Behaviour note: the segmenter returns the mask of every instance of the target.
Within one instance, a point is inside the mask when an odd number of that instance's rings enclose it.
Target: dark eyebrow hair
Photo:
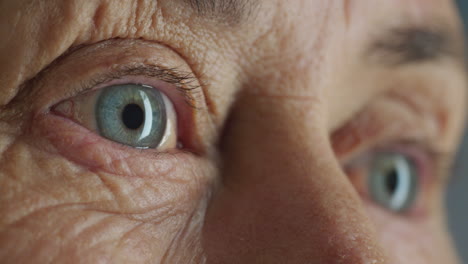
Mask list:
[[[447,30],[442,30],[429,27],[422,27],[409,26],[405,27],[392,28],[381,35],[368,46],[365,52],[365,56],[369,58],[374,62],[388,66],[397,66],[429,62],[433,62],[438,60],[443,57],[449,57],[457,61],[463,62],[464,57],[463,50],[463,41],[461,37],[459,39],[457,34],[452,33]]]
[[[193,8],[200,16],[206,17],[224,22],[231,24],[238,24],[244,19],[250,16],[257,9],[258,0],[182,0],[187,4]]]

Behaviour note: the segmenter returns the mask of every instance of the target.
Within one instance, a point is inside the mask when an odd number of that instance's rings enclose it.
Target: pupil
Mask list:
[[[139,105],[135,104],[129,104],[124,107],[122,114],[122,119],[124,124],[128,129],[132,129],[135,130],[141,127],[141,126],[144,122],[144,114],[143,110]]]
[[[389,191],[389,194],[393,194],[396,191],[398,183],[398,173],[396,169],[395,168],[391,170],[387,176],[386,181],[387,190]]]

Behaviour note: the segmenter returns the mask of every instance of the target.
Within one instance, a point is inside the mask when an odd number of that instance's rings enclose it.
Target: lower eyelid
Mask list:
[[[52,114],[40,114],[34,120],[32,126],[40,138],[46,139],[46,144],[51,144],[58,153],[70,161],[93,171],[100,171],[124,177],[163,177],[169,174],[181,160],[187,159],[190,154],[175,150],[172,152],[162,153],[151,150],[140,150],[109,141],[68,119]]]

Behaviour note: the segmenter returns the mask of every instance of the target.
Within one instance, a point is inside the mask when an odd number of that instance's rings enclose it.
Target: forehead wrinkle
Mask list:
[[[352,3],[353,5],[352,0],[343,0],[343,10],[346,23],[346,26],[349,26],[351,21],[351,15]]]
[[[31,89],[27,84],[52,63],[72,49],[81,45],[88,45],[112,38],[140,38],[150,40],[158,39],[162,41],[175,37],[170,34],[160,4],[161,0],[157,1],[153,0],[90,0],[86,1],[76,0],[63,1],[59,0],[40,1],[36,0],[15,0],[9,9],[0,9],[0,30],[5,31],[8,41],[0,42],[0,56],[5,59],[0,67],[0,80],[3,84],[0,88],[0,107],[7,104],[15,98],[19,93]]]
[[[182,0],[198,13],[199,16],[205,17],[216,20],[224,22],[228,22],[230,24],[239,24],[242,20],[247,18],[251,16],[257,8],[259,3],[258,0]]]

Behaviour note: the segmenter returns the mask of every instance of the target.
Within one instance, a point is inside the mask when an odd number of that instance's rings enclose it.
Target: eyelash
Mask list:
[[[115,67],[114,69],[98,76],[93,77],[85,82],[80,83],[77,89],[73,90],[69,96],[70,97],[85,93],[92,90],[96,90],[127,77],[137,77],[141,76],[165,82],[174,86],[182,95],[189,106],[198,110],[199,107],[196,102],[195,94],[201,90],[200,86],[195,84],[196,82],[196,77],[191,73],[183,71],[177,68],[168,68],[156,65],[140,64],[136,64],[134,65],[124,65]]]
[[[115,67],[110,71],[106,72],[82,82],[68,95],[60,101],[51,103],[52,105],[49,111],[55,106],[67,100],[71,100],[76,97],[113,85],[129,83],[140,85],[147,85],[153,87],[166,95],[173,104],[177,117],[178,122],[177,137],[177,149],[183,149],[195,153],[202,151],[196,144],[197,139],[193,129],[196,124],[194,120],[197,111],[203,108],[204,104],[200,99],[204,97],[197,98],[197,93],[202,92],[201,87],[197,85],[196,79],[193,74],[182,71],[176,68],[167,68],[154,65],[136,64],[130,65],[123,65]]]

